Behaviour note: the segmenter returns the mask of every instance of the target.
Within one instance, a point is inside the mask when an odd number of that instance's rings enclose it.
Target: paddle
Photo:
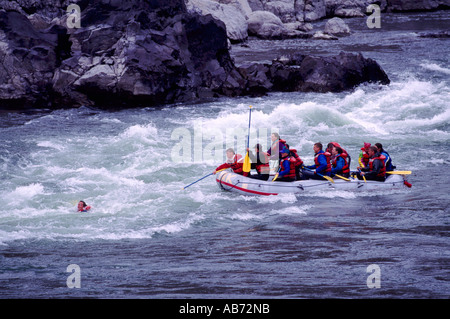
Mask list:
[[[364,164],[363,166],[361,158],[360,156],[359,160],[358,160],[361,167],[364,167]],[[364,182],[367,182],[365,176],[364,175],[360,175],[363,177]],[[361,170],[359,169],[360,174],[361,172]]]
[[[209,176],[224,170],[228,168],[224,168],[224,169],[219,170],[214,173],[215,172],[206,175],[206,176],[203,177],[184,187],[181,189],[183,190],[200,181],[204,179]]]
[[[249,156],[249,152],[248,150],[244,159],[243,170],[245,172],[250,172],[251,170],[251,165]],[[251,111],[252,107],[250,104],[249,121],[248,134],[247,149],[249,149],[249,138],[250,134],[251,116]]]
[[[345,177],[338,175],[339,174],[334,174],[334,176],[335,176],[342,179],[347,181],[351,181],[351,180]]]
[[[320,174],[316,172],[315,172],[318,176],[322,177],[333,183],[335,183],[333,179],[331,177]],[[312,171],[315,171],[308,168],[304,167],[304,169],[314,172]]]
[[[387,174],[391,174],[404,175],[408,175],[412,173],[411,171],[389,171],[385,173]]]
[[[361,174],[360,173],[360,177],[361,175],[365,183],[366,181],[367,183],[365,176]],[[362,172],[361,169],[357,170],[361,173]]]

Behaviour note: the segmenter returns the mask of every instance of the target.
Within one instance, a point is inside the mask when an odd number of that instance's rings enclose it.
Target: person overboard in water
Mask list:
[[[88,206],[85,202],[81,200],[81,201],[78,202],[78,212],[86,212],[90,210],[91,208],[91,206]]]

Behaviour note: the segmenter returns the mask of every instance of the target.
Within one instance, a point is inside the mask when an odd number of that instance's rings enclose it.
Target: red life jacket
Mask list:
[[[263,160],[260,158],[257,159],[257,163],[255,166],[255,168],[259,174],[270,174],[270,171],[269,158],[267,153],[260,151],[257,154],[258,157],[261,157],[261,153],[263,156]],[[259,161],[259,165],[258,163]]]
[[[331,171],[332,166],[330,160],[331,154],[328,152],[324,152],[320,153],[319,151],[319,153],[315,155],[314,159],[316,167],[316,168],[320,166],[319,162],[318,161],[318,157],[323,154],[324,155],[325,155],[327,163],[327,169],[326,167],[325,172],[331,172]]]
[[[217,171],[228,168],[232,168],[234,172],[239,174],[243,174],[243,164],[242,155],[238,154],[235,154],[231,160],[228,160],[227,158],[227,162],[223,164],[216,168],[216,172]]]
[[[384,162],[386,157],[384,155],[380,155],[380,156],[369,159],[369,168],[371,172],[373,169],[373,163],[376,159],[380,160],[382,164],[382,168],[381,168],[379,173],[375,176],[380,177],[385,177],[386,175],[386,169],[385,162]]]
[[[296,160],[296,166],[300,166],[303,165],[303,162],[299,156],[296,150],[297,149],[290,149],[291,153],[291,157],[292,155]]]
[[[242,174],[243,172],[243,166],[242,155],[238,154],[235,154],[233,158],[233,161],[230,166],[233,170],[234,172],[238,174]]]
[[[280,167],[284,167],[284,161],[289,161],[290,167],[289,173],[283,176],[285,178],[287,178],[295,180],[296,178],[296,173],[295,169],[296,165],[296,159],[292,156],[288,156],[284,158],[282,158],[280,163]]]
[[[335,167],[337,166],[337,161],[338,157],[342,157],[344,159],[345,163],[343,168],[342,169],[342,174],[345,174],[350,173],[350,169],[348,163],[348,159],[347,161],[348,155],[343,153],[341,154],[336,155],[336,156],[332,161],[332,166]]]
[[[86,212],[90,210],[91,208],[91,206],[86,206],[82,208],[78,208],[78,212]]]

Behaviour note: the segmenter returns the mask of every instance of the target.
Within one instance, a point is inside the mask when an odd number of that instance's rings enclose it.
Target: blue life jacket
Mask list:
[[[390,156],[387,152],[383,150],[380,154],[385,156],[385,160],[384,162],[386,167],[386,171],[392,171],[397,167],[393,165],[392,164],[392,160]]]

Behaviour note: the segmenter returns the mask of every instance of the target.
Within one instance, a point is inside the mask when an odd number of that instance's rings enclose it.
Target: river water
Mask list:
[[[247,47],[235,46],[232,51],[238,64],[248,60],[269,61],[279,54],[287,54],[295,50],[317,54],[335,54],[341,51],[358,52],[379,62],[392,81],[388,86],[364,85],[345,93],[277,93],[261,98],[225,98],[192,105],[188,104],[111,112],[87,108],[0,113],[0,298],[353,298],[448,298],[450,294],[449,257],[449,203],[450,161],[448,157],[450,132],[449,39],[418,37],[417,33],[449,30],[448,12],[443,12],[382,15],[381,29],[368,29],[363,18],[347,20],[354,34],[336,41],[289,40],[279,41],[250,40]],[[337,141],[356,159],[363,142],[381,142],[391,155],[398,170],[411,170],[410,188],[372,193],[362,192],[326,191],[297,195],[258,197],[241,196],[220,190],[211,176],[183,190],[185,186],[208,174],[224,160],[226,147],[233,146],[242,154],[248,127],[249,105],[253,105],[250,144],[258,142],[268,146],[270,133],[277,130],[309,165],[313,162],[312,143]],[[88,213],[77,213],[75,204],[82,199],[94,208]],[[78,271],[67,266],[78,265]]]

